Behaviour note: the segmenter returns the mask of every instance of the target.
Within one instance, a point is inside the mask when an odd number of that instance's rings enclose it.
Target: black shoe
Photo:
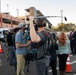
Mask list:
[[[9,63],[10,66],[14,66],[14,64]]]
[[[76,55],[74,52],[73,55]]]

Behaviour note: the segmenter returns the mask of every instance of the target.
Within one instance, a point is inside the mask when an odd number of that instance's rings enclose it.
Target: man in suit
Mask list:
[[[76,32],[75,30],[72,36],[73,48],[73,54],[76,54]]]
[[[76,54],[76,45],[75,47],[76,41],[75,43],[76,39],[76,31],[74,31],[74,28],[73,28],[70,34],[70,38],[69,36],[70,41],[70,45],[72,54]]]

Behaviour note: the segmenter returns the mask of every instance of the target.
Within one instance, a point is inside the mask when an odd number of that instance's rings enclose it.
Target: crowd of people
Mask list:
[[[30,16],[30,20],[29,29],[30,29],[28,35],[27,34],[27,32],[25,32],[25,23],[21,22],[20,24],[19,22],[18,28],[11,29],[9,33],[8,33],[6,37],[7,38],[6,42],[7,40],[7,45],[6,45],[8,48],[7,52],[8,51],[7,55],[8,53],[8,59],[7,57],[9,64],[10,65],[15,67],[15,69],[16,75],[25,75],[24,69],[25,67],[25,63],[27,62],[24,57],[24,55],[28,54],[27,53],[28,47],[30,44],[32,47],[30,49],[35,45],[36,46],[35,49],[37,49],[36,64],[37,75],[49,75],[49,68],[50,66],[52,70],[52,74],[54,75],[57,75],[57,68],[56,70],[57,64],[57,56],[59,60],[59,71],[60,75],[65,75],[66,63],[67,58],[69,53],[70,53],[69,45],[71,46],[71,50],[72,54],[76,54],[76,51],[75,44],[76,46],[75,42],[76,44],[75,40],[76,42],[75,38],[76,34],[75,36],[76,33],[73,28],[73,31],[69,34],[71,35],[67,38],[66,34],[64,33],[66,32],[61,32],[58,37],[55,32],[49,32],[45,31],[44,26],[45,28],[45,23],[44,19],[37,19],[36,22],[37,28],[38,30],[36,31],[33,23],[34,17]],[[27,37],[28,36],[29,36],[28,39],[29,38],[27,42]]]

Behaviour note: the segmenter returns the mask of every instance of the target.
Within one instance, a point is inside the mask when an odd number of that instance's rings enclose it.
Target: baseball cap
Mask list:
[[[25,26],[25,23],[21,22],[20,24],[19,22],[18,28],[23,28],[21,27]]]

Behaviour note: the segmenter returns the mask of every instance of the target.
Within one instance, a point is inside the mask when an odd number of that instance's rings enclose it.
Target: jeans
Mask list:
[[[25,65],[25,60],[22,54],[18,54],[16,55],[17,61],[17,75],[25,75],[24,71]]]
[[[13,48],[13,64],[15,68],[15,72],[17,69],[17,64],[16,55],[16,51],[14,47]]]
[[[46,66],[45,75],[49,75],[49,67],[47,67]]]
[[[49,74],[48,69],[48,67],[46,65],[45,59],[41,59],[41,60],[36,61],[36,63],[37,75],[48,75]]]
[[[12,65],[13,65],[13,55],[14,51],[13,50],[13,46],[8,46],[9,52],[9,56],[8,54],[9,60],[9,64]]]

